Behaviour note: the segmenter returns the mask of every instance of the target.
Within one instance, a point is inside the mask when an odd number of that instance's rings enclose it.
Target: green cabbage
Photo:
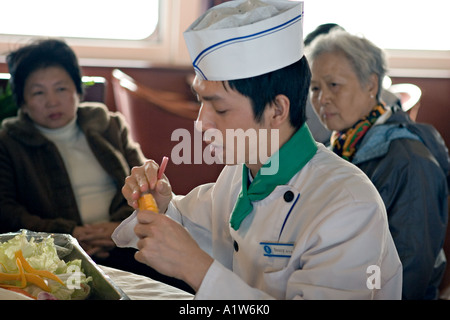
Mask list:
[[[92,277],[86,277],[81,267],[81,260],[77,259],[67,262],[59,258],[54,242],[53,238],[49,236],[37,242],[33,237],[29,239],[24,231],[8,241],[0,244],[0,271],[10,273],[16,273],[19,271],[16,263],[15,254],[17,251],[22,250],[23,256],[34,269],[41,270],[46,270],[51,272],[58,276],[67,286],[63,286],[52,279],[47,281],[52,294],[55,298],[63,300],[74,299],[84,299],[89,293],[89,287],[87,283],[92,281]],[[33,285],[29,285],[25,290],[37,297],[41,289]]]

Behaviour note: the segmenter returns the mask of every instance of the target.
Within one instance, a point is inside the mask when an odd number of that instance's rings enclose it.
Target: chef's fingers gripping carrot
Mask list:
[[[139,206],[139,210],[147,210],[155,212],[159,212],[157,204],[152,194],[148,193],[141,196],[138,201]]]

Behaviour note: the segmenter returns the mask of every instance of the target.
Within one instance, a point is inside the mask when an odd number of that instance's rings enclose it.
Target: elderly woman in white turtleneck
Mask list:
[[[132,212],[120,192],[124,180],[133,166],[141,165],[145,159],[138,144],[131,140],[126,123],[120,114],[110,112],[102,103],[79,103],[83,92],[80,69],[75,54],[62,40],[40,40],[8,54],[7,60],[11,75],[11,85],[19,110],[18,116],[3,121],[0,136],[0,232],[16,231],[23,228],[35,231],[69,233],[75,237],[90,255],[106,263],[116,248],[111,239],[111,233],[118,224]]]

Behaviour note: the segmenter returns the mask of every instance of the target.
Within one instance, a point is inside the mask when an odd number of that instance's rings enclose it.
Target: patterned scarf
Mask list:
[[[253,208],[252,201],[257,201],[265,198],[279,185],[283,185],[289,182],[294,175],[300,171],[303,167],[315,154],[318,148],[306,123],[277,151],[278,155],[274,154],[263,167],[270,167],[270,161],[274,161],[278,158],[279,163],[278,170],[274,175],[262,175],[260,169],[250,185],[249,186],[248,169],[246,165],[243,166],[242,183],[242,188],[232,213],[230,221],[230,225],[234,230],[238,230],[242,221],[252,212]]]
[[[386,112],[386,110],[383,105],[379,104],[371,110],[369,114],[355,123],[352,127],[343,131],[334,131],[330,140],[333,152],[334,152],[345,160],[352,161],[354,155],[358,144],[366,133],[376,121],[380,116]]]

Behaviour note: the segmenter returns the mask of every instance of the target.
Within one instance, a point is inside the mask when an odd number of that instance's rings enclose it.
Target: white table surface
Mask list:
[[[111,278],[113,282],[125,292],[131,300],[191,300],[195,297],[191,294],[182,290],[160,282],[144,276],[113,268],[100,265],[98,266]]]

